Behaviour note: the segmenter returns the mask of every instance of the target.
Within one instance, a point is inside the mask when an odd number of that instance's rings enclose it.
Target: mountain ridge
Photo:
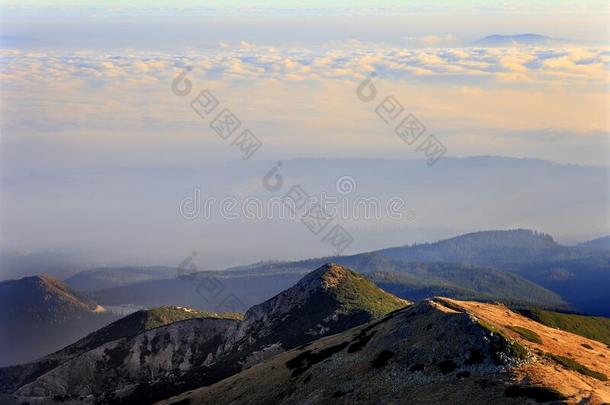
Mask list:
[[[277,354],[321,337],[344,330],[377,318],[408,303],[376,287],[370,280],[343,267],[329,264],[313,272],[291,288],[246,312],[243,320],[193,318],[157,327],[132,336],[122,336],[85,351],[21,385],[13,392],[15,396],[25,401],[33,397],[45,397],[80,398],[93,401],[93,395],[104,395],[95,400],[115,402],[137,400],[149,403],[152,398],[162,399],[161,393],[197,385],[205,382],[212,383]],[[69,370],[82,370],[77,375]],[[10,373],[3,378],[10,380]]]
[[[520,404],[542,402],[603,404],[610,400],[610,388],[606,382],[610,371],[610,364],[598,360],[610,356],[610,349],[604,344],[542,325],[511,311],[503,305],[453,300],[441,297],[436,297],[387,315],[382,319],[313,342],[309,345],[283,353],[210,386],[199,388],[165,400],[158,404],[197,404],[221,402],[237,404],[254,403],[292,404],[297,403],[368,403],[373,397],[377,403],[398,403],[406,398],[416,404],[469,403]]]

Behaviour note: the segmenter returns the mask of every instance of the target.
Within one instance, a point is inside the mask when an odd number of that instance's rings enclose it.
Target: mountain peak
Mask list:
[[[299,303],[304,299],[331,299],[341,312],[349,313],[353,311],[359,311],[366,312],[374,318],[384,315],[398,308],[410,304],[405,300],[401,299],[379,288],[369,279],[363,275],[355,272],[344,266],[334,263],[328,263],[309,273],[293,287],[280,294],[294,303]]]
[[[298,284],[304,285],[308,285],[313,287],[318,286],[327,289],[336,288],[341,283],[353,276],[358,277],[358,274],[343,266],[335,263],[328,263],[307,274]]]
[[[0,316],[0,331],[11,331],[0,335],[0,347],[12,347],[21,348],[0,353],[0,365],[21,363],[33,360],[45,354],[56,351],[80,337],[107,324],[116,318],[114,314],[104,313],[105,309],[72,289],[62,282],[50,276],[38,275],[0,282],[0,307],[4,308]]]
[[[260,348],[267,347],[281,342],[284,350],[311,340],[338,332],[379,318],[391,312],[404,307],[411,303],[382,290],[367,278],[343,266],[332,263],[328,263],[307,274],[295,285],[263,303],[250,308],[247,312],[236,336],[236,341],[242,341],[244,346]]]
[[[39,306],[41,311],[47,311],[50,302],[56,305],[67,305],[80,310],[90,312],[101,312],[105,310],[95,303],[81,295],[56,278],[46,275],[37,275],[22,278],[17,280],[11,280],[0,282],[0,287],[2,290],[2,299],[5,300],[19,302],[26,304],[30,307]]]

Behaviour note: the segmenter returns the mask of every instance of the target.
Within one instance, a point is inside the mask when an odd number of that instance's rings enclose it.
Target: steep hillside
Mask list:
[[[505,306],[436,298],[393,313],[382,319],[314,342],[306,346],[284,353],[213,385],[190,391],[162,402],[163,404],[256,403],[290,404],[301,403],[400,403],[408,399],[408,403],[427,404],[451,403],[486,404],[517,404],[547,402],[603,404],[610,402],[610,386],[606,377],[610,374],[610,349],[604,344],[542,325],[511,311]]]
[[[118,320],[88,335],[74,343],[56,352],[43,357],[36,361],[31,363],[0,369],[0,392],[11,392],[23,385],[32,381],[36,378],[66,362],[88,351],[113,341],[125,338],[132,338],[148,330],[183,320],[198,318],[241,319],[241,314],[225,313],[215,313],[180,307],[161,307],[136,312]]]
[[[21,401],[28,402],[35,398],[57,398],[84,401],[117,402],[119,397],[138,388],[145,389],[145,384],[161,384],[171,389],[174,383],[189,372],[201,371],[214,363],[225,354],[223,344],[235,329],[239,321],[234,319],[208,318],[194,318],[145,331],[135,336],[122,338],[108,342],[68,360],[30,382],[23,385],[14,392],[14,396]]]
[[[4,350],[0,351],[0,365],[6,365],[26,362],[59,349],[93,331],[115,320],[117,316],[106,313],[104,309],[92,301],[80,295],[61,282],[48,276],[36,276],[0,282],[0,345]]]
[[[338,265],[326,265],[306,276],[296,285],[246,312],[242,322],[234,316],[188,319],[145,331],[134,336],[123,333],[122,324],[150,325],[150,318],[142,319],[137,313],[94,334],[75,347],[86,350],[41,375],[5,392],[12,393],[21,400],[28,401],[35,397],[54,398],[76,398],[80,401],[120,401],[146,403],[185,389],[215,382],[274,355],[327,335],[339,332],[381,317],[409,303],[383,291],[366,278]],[[155,317],[154,324],[165,317],[163,313]]]

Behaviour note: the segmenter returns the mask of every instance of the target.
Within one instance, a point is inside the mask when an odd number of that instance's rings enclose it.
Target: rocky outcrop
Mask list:
[[[17,390],[15,394],[18,398],[54,397],[77,398],[82,399],[100,397],[110,400],[121,393],[129,392],[141,383],[160,382],[170,382],[178,379],[196,366],[208,366],[224,355],[224,343],[229,335],[233,334],[239,321],[224,319],[203,319],[199,318],[175,323],[147,331],[132,338],[124,338],[109,342],[72,359]]]

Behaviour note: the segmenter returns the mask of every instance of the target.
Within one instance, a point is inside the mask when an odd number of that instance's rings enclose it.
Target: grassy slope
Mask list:
[[[345,271],[343,281],[332,288],[337,299],[342,304],[338,312],[349,313],[354,310],[363,310],[370,313],[373,318],[379,318],[393,311],[404,307],[407,303],[403,300],[395,296],[384,291],[378,287],[370,280],[359,274],[349,271]],[[332,277],[331,273],[322,276],[323,280],[326,277]]]
[[[610,346],[610,318],[570,314],[567,314],[530,308],[518,311],[524,315],[547,326],[557,328],[592,339],[602,342]]]
[[[242,314],[225,312],[220,313],[172,306],[164,306],[145,311],[146,315],[143,327],[146,330],[162,326],[171,323],[184,320],[196,318],[210,318],[227,319],[242,320]]]

